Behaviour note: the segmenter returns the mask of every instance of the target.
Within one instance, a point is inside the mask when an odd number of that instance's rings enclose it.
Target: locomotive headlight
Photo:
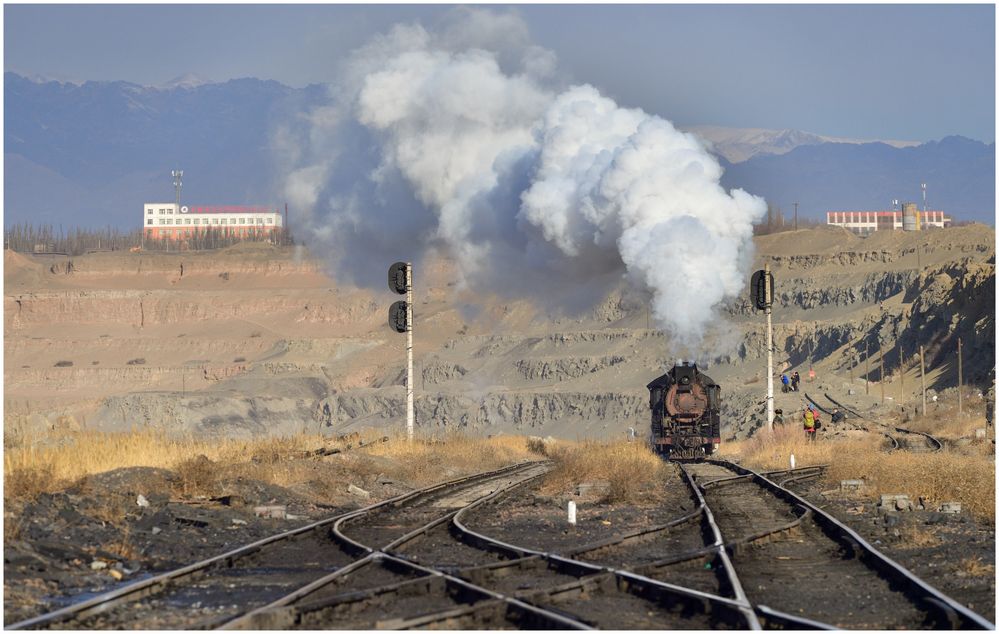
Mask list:
[[[690,379],[688,376],[685,376],[681,377],[680,383],[684,385],[688,385],[690,383]]]

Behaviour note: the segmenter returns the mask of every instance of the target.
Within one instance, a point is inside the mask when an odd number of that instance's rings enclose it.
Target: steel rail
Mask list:
[[[914,435],[919,435],[924,437],[930,446],[932,452],[936,452],[941,450],[943,446],[942,442],[928,433],[922,432],[885,424],[874,421],[878,426],[886,427],[900,433]],[[852,414],[864,420],[869,420],[858,413],[834,399],[828,393],[824,393],[825,397],[831,402]],[[899,443],[887,433],[882,432],[892,440],[893,445],[893,449],[899,449]]]
[[[797,467],[793,469],[785,469],[762,472],[767,475],[788,474],[800,474],[798,478],[814,477],[821,474],[828,466],[827,464],[816,465]],[[733,476],[718,478],[705,482],[700,486],[721,486],[750,478],[750,475],[733,475]],[[802,473],[807,471],[809,473]]]
[[[524,613],[539,620],[542,624],[553,629],[594,629],[586,624],[557,613],[525,602],[517,598],[502,594],[474,584],[444,572],[381,552],[376,552],[365,558],[365,566],[385,562],[421,573],[417,578],[345,595],[337,595],[302,605],[293,605],[294,602],[315,591],[317,587],[292,599],[287,597],[255,610],[226,624],[223,629],[272,629],[276,626],[293,624],[303,614],[320,610],[345,599],[355,598],[360,599],[394,588],[422,582],[432,579],[441,579],[448,587],[482,597],[482,601],[501,602],[506,605],[508,610]],[[466,608],[453,608],[440,612],[403,619],[397,626],[416,627],[419,622],[431,623],[442,618],[452,618],[455,613],[473,612],[484,607],[495,607],[495,602],[485,606],[472,605]]]
[[[236,560],[256,553],[267,546],[336,524],[340,519],[390,504],[399,503],[422,494],[462,483],[474,478],[523,467],[537,462],[515,464],[489,473],[467,476],[406,493],[352,512],[340,514],[294,529],[273,535],[215,556],[122,587],[48,613],[43,614],[6,626],[10,630],[35,628],[54,624],[75,618],[84,618],[101,613],[123,604],[162,592],[182,580],[217,567],[231,567]]]
[[[919,431],[906,429],[899,427],[895,427],[894,429],[899,432],[907,434],[923,436],[925,440],[929,443],[931,452],[937,452],[942,450],[943,444],[940,440],[927,433]]]
[[[895,451],[900,449],[900,445],[897,439],[893,436],[885,431],[872,431],[866,426],[847,422],[854,427],[868,433],[879,433],[885,437],[889,442],[891,446],[886,451]],[[826,398],[837,406],[842,408],[849,413],[862,420],[869,420],[858,413],[846,407],[833,399],[825,392]],[[832,412],[818,404],[816,400],[806,393],[805,394],[806,398],[813,404],[821,410],[831,416]],[[879,425],[881,423],[874,423]]]
[[[753,480],[783,500],[810,509],[816,522],[829,537],[852,548],[860,550],[864,556],[860,558],[865,564],[902,589],[903,593],[922,605],[929,612],[935,612],[952,627],[958,629],[995,629],[995,625],[936,589],[872,546],[852,529],[818,507],[790,490],[784,488],[760,474],[735,463],[719,460],[708,460],[707,462],[744,474],[753,474]]]
[[[823,393],[828,400],[849,413],[863,420],[869,420],[863,415],[853,409],[848,407],[834,399],[827,393]]]
[[[452,487],[480,480],[484,480],[544,463],[546,461],[529,461],[514,464],[494,471],[475,475],[421,489],[404,495],[339,516],[333,523],[332,532],[337,539],[353,553],[361,555],[370,554],[379,550],[361,543],[347,536],[342,531],[344,523],[390,505],[398,506],[420,497],[424,497]]]
[[[760,625],[744,594],[740,597],[742,590],[737,578],[732,582],[732,568],[722,544],[717,543],[712,545],[712,552],[721,558],[730,584],[736,592],[736,598],[733,599],[657,580],[632,572],[585,562],[552,553],[514,545],[472,530],[463,523],[462,516],[478,504],[474,504],[459,511],[452,520],[452,524],[461,532],[463,541],[470,542],[476,545],[489,544],[511,551],[522,553],[523,557],[535,556],[543,560],[553,563],[557,568],[575,571],[571,574],[579,576],[609,573],[635,587],[646,587],[658,590],[702,606],[716,604],[724,608],[738,612],[751,629],[759,629]],[[706,508],[699,492],[694,489],[699,511]],[[716,543],[721,538],[716,535]]]

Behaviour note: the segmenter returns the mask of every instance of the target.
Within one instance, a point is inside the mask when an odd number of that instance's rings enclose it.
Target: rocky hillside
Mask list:
[[[39,427],[115,429],[148,426],[174,433],[256,435],[308,430],[333,435],[365,426],[399,426],[404,419],[405,339],[385,326],[386,307],[397,298],[386,289],[363,290],[339,285],[303,252],[258,245],[242,245],[211,254],[96,254],[60,260],[5,253],[5,373],[7,433],[24,433]],[[645,300],[623,287],[585,315],[543,315],[526,303],[470,296],[457,288],[450,263],[437,258],[417,271],[416,404],[418,424],[425,429],[464,428],[479,433],[513,431],[570,437],[607,436],[647,427],[647,384],[678,356],[694,356],[724,388],[726,436],[749,435],[760,423],[765,384],[765,321],[744,298],[724,307],[721,321],[713,326],[704,352],[680,351],[662,332],[647,327]],[[882,234],[863,239],[833,227],[758,237],[757,267],[768,257],[777,280],[774,331],[779,368],[816,371],[820,389],[848,396],[856,406],[875,406],[879,389],[863,395],[867,363],[872,381],[880,381],[879,360],[884,355],[889,408],[913,397],[918,381],[918,345],[925,346],[929,385],[938,390],[956,385],[956,341],[963,341],[965,383],[985,385],[994,367],[995,235],[990,227],[974,226],[930,232]],[[802,404],[799,395],[778,395],[778,405],[790,410]],[[901,351],[907,394],[899,388]]]

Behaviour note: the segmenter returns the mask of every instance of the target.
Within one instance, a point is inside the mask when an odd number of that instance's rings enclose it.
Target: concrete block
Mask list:
[[[597,480],[593,481],[583,482],[577,485],[576,493],[578,497],[589,499],[599,499],[609,493],[610,487],[610,482],[606,480]]]
[[[978,439],[982,439],[986,438],[986,428],[978,428],[976,429],[975,430],[975,438]]]
[[[352,484],[349,484],[348,489],[348,493],[357,497],[361,498],[366,499],[370,498],[370,493]]]
[[[880,496],[879,511],[885,512],[893,510],[902,511],[907,511],[912,510],[915,506],[907,494],[883,494]]]
[[[861,489],[865,487],[865,482],[861,479],[848,479],[846,480],[841,480],[840,487],[840,491],[856,491]]]
[[[268,506],[258,506],[254,507],[254,512],[257,517],[263,517],[281,519],[285,519],[287,512],[287,507],[284,505],[270,505]]]
[[[961,513],[962,508],[960,502],[943,502],[938,509],[939,512],[949,514],[957,514]]]

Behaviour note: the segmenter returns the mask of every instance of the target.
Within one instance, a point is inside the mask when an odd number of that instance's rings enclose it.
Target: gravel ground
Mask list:
[[[966,514],[945,514],[925,510],[894,513],[886,516],[879,513],[875,503],[828,492],[828,485],[815,481],[791,486],[798,492],[852,528],[881,551],[952,598],[995,623],[995,550],[996,536],[994,523],[976,520]]]
[[[171,472],[149,469],[123,469],[91,479],[86,487],[40,497],[32,503],[5,507],[4,621],[7,625],[142,578],[180,566],[347,509],[316,504],[290,490],[255,482],[241,482],[238,497],[194,504],[149,492],[149,482],[170,480]],[[797,485],[801,493],[847,523],[891,557],[971,609],[993,620],[995,608],[995,526],[964,515],[946,515],[922,510],[882,516],[869,501],[823,494],[823,485],[814,482]],[[566,550],[665,523],[694,507],[681,483],[675,481],[665,490],[649,491],[646,503],[613,505],[577,496],[579,524],[573,529],[566,524],[566,498],[548,497],[530,488],[482,508],[467,519],[471,528],[524,546],[553,551]],[[283,503],[297,519],[255,518],[254,504]],[[400,493],[402,484],[375,491],[368,502]],[[136,505],[139,491],[149,500],[148,508]]]

